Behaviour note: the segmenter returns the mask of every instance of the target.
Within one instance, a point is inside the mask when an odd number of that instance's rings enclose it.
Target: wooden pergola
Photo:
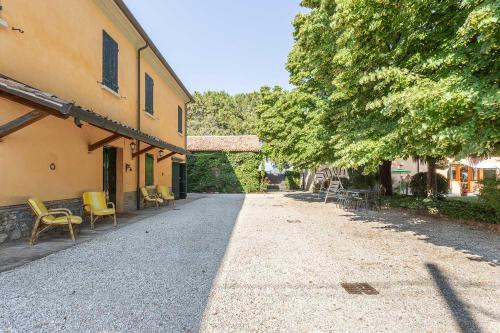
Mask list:
[[[167,155],[158,158],[157,162],[162,161],[176,154],[185,155],[189,152],[185,149],[166,142],[160,139],[108,118],[92,111],[84,109],[72,103],[65,101],[45,92],[39,90],[4,76],[0,74],[0,97],[7,99],[26,106],[33,110],[4,124],[0,124],[0,141],[2,141],[8,136],[49,116],[54,116],[63,119],[74,118],[75,126],[82,127],[81,121],[111,133],[109,136],[88,145],[88,152],[93,151],[120,138],[132,139],[149,145],[132,154],[133,159],[155,148],[170,151]]]

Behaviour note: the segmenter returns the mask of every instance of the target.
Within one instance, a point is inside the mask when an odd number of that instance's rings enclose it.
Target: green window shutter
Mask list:
[[[183,111],[181,107],[179,105],[178,108],[178,132],[181,133],[183,132]]]
[[[103,30],[103,49],[102,72],[102,84],[106,86],[116,92],[118,92],[118,44]]]
[[[149,154],[145,154],[145,184],[146,186],[150,186],[154,185],[154,159],[153,155]]]
[[[154,89],[154,82],[152,78],[146,73],[145,76],[145,111],[152,115],[154,114],[154,106],[153,108],[154,103],[154,99],[153,95]]]

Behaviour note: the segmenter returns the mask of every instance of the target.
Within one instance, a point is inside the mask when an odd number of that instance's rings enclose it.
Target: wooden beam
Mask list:
[[[116,140],[117,139],[121,137],[119,134],[112,134],[112,135],[107,137],[92,144],[89,144],[88,147],[88,151],[91,152],[105,145],[106,144]]]
[[[157,147],[153,146],[150,146],[145,148],[144,148],[137,152],[132,154],[132,158],[134,158],[151,150]]]
[[[11,121],[5,124],[0,126],[0,139],[19,130],[32,124],[48,116],[47,112],[39,110],[34,110],[30,112]]]
[[[160,162],[178,153],[175,152],[172,152],[168,154],[157,159],[157,162]]]
[[[4,98],[23,105],[33,109],[46,112],[51,115],[55,116],[59,118],[66,118],[69,116],[62,116],[61,113],[55,110],[43,105],[23,98],[9,93],[8,92],[0,91],[0,97]]]

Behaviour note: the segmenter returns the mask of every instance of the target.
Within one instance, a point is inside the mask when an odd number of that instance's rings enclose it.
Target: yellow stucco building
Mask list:
[[[0,0],[0,233],[14,239],[29,232],[31,216],[25,204],[28,197],[35,196],[50,204],[62,204],[79,207],[82,192],[91,190],[106,191],[110,200],[115,201],[118,212],[138,209],[138,186],[163,184],[172,187],[179,197],[185,193],[186,117],[186,105],[192,98],[189,92],[133,16],[122,0],[57,0],[43,1],[21,0]]]

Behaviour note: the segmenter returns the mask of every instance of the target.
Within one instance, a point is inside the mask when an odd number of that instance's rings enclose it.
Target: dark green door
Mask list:
[[[116,165],[117,149],[113,147],[104,147],[103,152],[103,189],[106,194],[107,200],[116,204]]]
[[[181,164],[180,165],[180,198],[182,199],[186,199],[187,197],[187,164],[183,163]]]
[[[176,200],[180,198],[180,164],[175,162],[172,162],[172,191]]]

